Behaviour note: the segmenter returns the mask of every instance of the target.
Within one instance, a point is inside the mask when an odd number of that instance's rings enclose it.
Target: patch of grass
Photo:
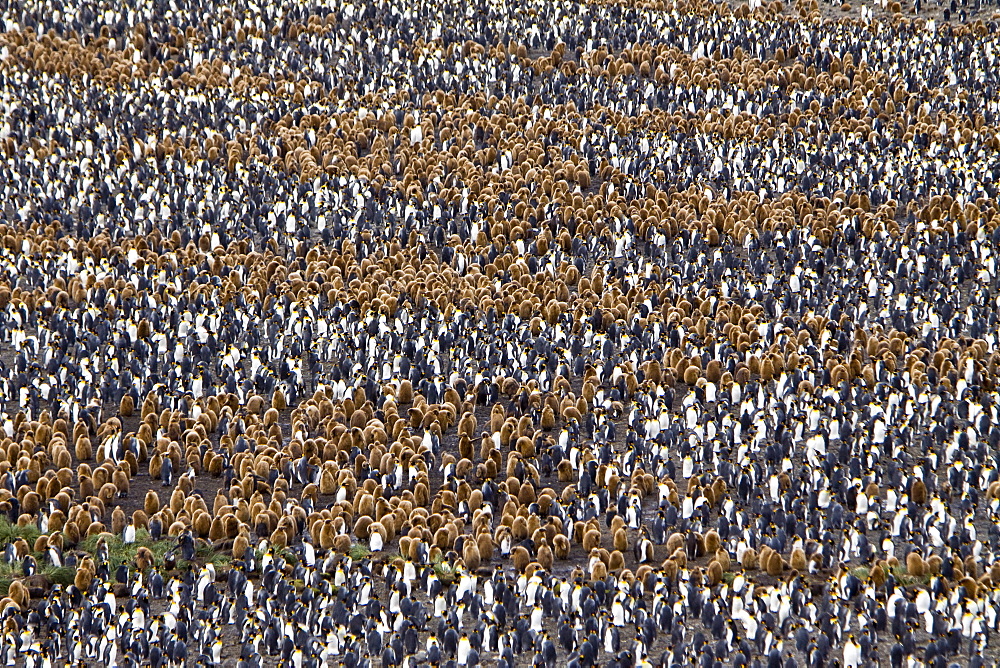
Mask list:
[[[724,572],[722,576],[722,580],[728,585],[732,585],[735,579],[736,574],[732,572]]]
[[[275,559],[282,558],[286,563],[290,563],[299,559],[294,552],[287,548],[272,549],[272,554]],[[265,552],[259,548],[255,548],[254,551],[257,563],[260,563],[264,556]]]
[[[0,518],[0,545],[4,545],[22,538],[32,546],[38,538],[42,534],[34,524],[27,525],[22,527],[11,523],[7,518]]]
[[[54,584],[66,586],[74,583],[76,569],[70,567],[65,566],[54,568],[49,572],[47,574],[52,580]]]
[[[146,547],[152,555],[154,568],[162,568],[167,553],[176,548],[177,542],[173,537],[154,541],[146,530],[141,529],[136,532],[135,543],[127,544],[118,536],[107,533],[89,536],[76,545],[76,549],[94,556],[102,536],[106,542],[108,550],[108,564],[112,574],[122,563],[134,567],[139,550]],[[46,553],[33,553],[37,563],[37,573],[46,577],[54,584],[66,586],[73,584],[77,569],[70,567],[57,567],[50,563]],[[22,538],[32,546],[40,533],[35,525],[20,527],[4,519],[0,519],[0,546]],[[230,567],[232,560],[231,555],[216,550],[200,541],[195,553],[198,563],[213,564],[219,573]],[[23,578],[22,561],[17,560],[10,564],[0,558],[0,597],[7,595],[11,582]],[[193,564],[179,559],[176,567],[183,570],[192,568]]]
[[[371,556],[371,551],[366,544],[359,542],[352,545],[348,553],[350,557],[353,561],[360,561]]]
[[[867,567],[862,566],[854,568],[850,571],[853,575],[863,582],[867,581],[870,575],[870,569]]]
[[[157,564],[161,564],[165,555],[175,546],[175,542],[168,539],[162,539],[158,541],[152,541],[149,537],[145,530],[137,532],[137,541],[145,533],[145,542],[141,545],[148,548],[153,554]]]
[[[80,550],[93,554],[96,550],[99,542],[102,535],[107,539],[111,534],[96,534],[94,535],[90,535],[82,539],[76,546]],[[109,551],[110,549],[110,543],[109,545]]]
[[[904,587],[918,585],[927,585],[930,583],[931,575],[915,576],[909,574],[905,566],[901,564],[892,569],[891,572],[897,583]]]
[[[162,567],[165,555],[177,546],[176,539],[170,538],[153,541],[147,531],[139,529],[136,533],[135,543],[126,544],[117,536],[108,533],[89,536],[78,545],[78,549],[94,554],[101,536],[105,538],[108,549],[109,566],[113,570],[122,564],[133,564],[140,548],[148,548],[153,556],[154,566]],[[214,550],[210,547],[202,545],[196,548],[196,559],[202,563],[211,563],[219,570],[228,567],[232,560],[230,555]],[[177,559],[177,567],[181,569],[191,569],[191,564],[183,560]]]
[[[0,560],[0,578],[7,579],[11,579],[19,577],[22,575],[22,570],[21,561],[19,560],[12,563],[8,563],[4,560]]]
[[[103,536],[107,546],[109,567],[113,570],[123,563],[131,563],[135,558],[139,548],[150,542],[147,536],[143,544],[137,539],[135,543],[129,544],[124,543],[119,537],[108,533],[88,536],[78,544],[77,548],[93,555],[97,552],[99,542]]]
[[[64,579],[68,576],[68,581],[72,583],[75,573],[75,569],[68,567],[57,567],[47,561],[45,555],[40,553],[34,553],[37,565],[37,574],[47,576],[55,582],[60,583],[60,579]],[[23,575],[22,564],[22,560],[17,560],[12,563],[0,560],[0,579],[7,580],[20,579]]]
[[[211,563],[218,571],[229,567],[232,561],[231,555],[217,551],[207,546],[201,546],[196,549],[196,556],[198,560],[205,564]]]
[[[435,573],[443,585],[449,585],[455,582],[456,576],[453,566],[441,557],[437,557],[431,561],[435,572]]]
[[[38,565],[37,574],[45,576],[54,584],[66,586],[73,584],[76,572],[74,568],[64,566],[57,567],[44,560],[44,555],[35,553],[34,556]],[[20,560],[10,563],[0,560],[0,597],[6,596],[12,582],[23,578],[22,562]]]

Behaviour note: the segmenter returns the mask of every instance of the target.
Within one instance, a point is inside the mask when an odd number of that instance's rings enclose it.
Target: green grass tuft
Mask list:
[[[109,567],[113,573],[122,563],[133,567],[140,548],[146,548],[152,553],[154,566],[158,568],[163,566],[165,555],[177,547],[175,538],[165,538],[154,542],[146,530],[141,529],[136,532],[136,541],[126,545],[119,536],[109,533],[87,536],[75,548],[94,556],[102,536],[107,543]],[[76,569],[68,567],[56,567],[48,561],[48,554],[37,552],[34,556],[38,564],[38,574],[46,576],[55,584],[68,585],[73,583]],[[33,546],[40,533],[35,526],[18,527],[5,519],[0,519],[0,547],[22,538]],[[218,572],[228,569],[232,560],[229,554],[215,550],[206,544],[200,543],[196,550],[196,559],[199,564],[212,563]],[[11,582],[24,576],[20,559],[10,564],[0,559],[0,596],[6,596]],[[178,559],[177,567],[183,570],[192,568],[193,564]]]
[[[54,566],[45,559],[45,555],[36,553],[34,556],[38,564],[37,574],[45,576],[54,584],[66,586],[74,582],[76,569],[64,566],[60,567]],[[23,579],[22,561],[18,560],[10,564],[0,559],[0,597],[8,595],[10,584],[15,580]]]
[[[910,575],[904,565],[900,564],[892,569],[891,572],[896,581],[903,587],[918,585],[928,585],[931,579],[931,575],[916,576]]]
[[[456,579],[456,575],[452,565],[439,556],[432,560],[433,568],[439,580],[445,585],[451,585]]]
[[[211,563],[218,571],[224,568],[228,568],[232,561],[231,555],[216,551],[210,547],[202,545],[196,548],[196,556],[199,561],[205,564]]]
[[[75,568],[63,566],[63,567],[54,568],[50,571],[47,574],[55,584],[66,586],[73,584],[76,572]]]
[[[95,554],[100,536],[104,535],[108,548],[109,567],[113,570],[122,564],[132,564],[137,556],[139,549],[145,547],[153,554],[155,567],[162,567],[165,555],[177,546],[176,539],[170,538],[153,541],[146,530],[137,530],[136,541],[131,544],[124,543],[121,538],[107,533],[88,537],[79,544],[78,548],[91,554]],[[196,549],[196,560],[201,563],[211,563],[219,570],[229,567],[231,560],[231,556],[200,544]],[[190,569],[192,564],[178,558],[177,567],[182,570]]]
[[[298,560],[294,552],[287,548],[272,549],[272,554],[275,559],[279,557],[285,560],[286,563],[291,563]],[[254,552],[258,563],[263,559],[265,552],[258,548],[254,548]]]
[[[34,553],[38,568],[36,573],[47,576],[55,582],[68,576],[70,584],[75,574],[75,569],[67,567],[57,567],[53,565],[46,560],[46,555],[39,553]],[[7,580],[13,580],[23,577],[22,561],[18,560],[12,563],[0,560],[0,579]]]
[[[0,518],[0,545],[5,545],[18,539],[22,538],[33,547],[35,542],[42,533],[38,529],[34,524],[28,525],[22,527],[11,523],[7,518]]]
[[[360,561],[367,558],[371,555],[371,552],[367,545],[359,542],[352,545],[348,553],[350,557],[353,561]]]
[[[78,548],[91,554],[96,552],[100,538],[104,537],[107,545],[109,566],[113,570],[122,564],[130,563],[134,561],[140,547],[149,547],[152,543],[147,533],[141,541],[137,531],[137,538],[135,543],[129,544],[124,543],[120,537],[107,533],[89,536],[79,544]],[[168,548],[174,541],[159,541],[166,543]]]

